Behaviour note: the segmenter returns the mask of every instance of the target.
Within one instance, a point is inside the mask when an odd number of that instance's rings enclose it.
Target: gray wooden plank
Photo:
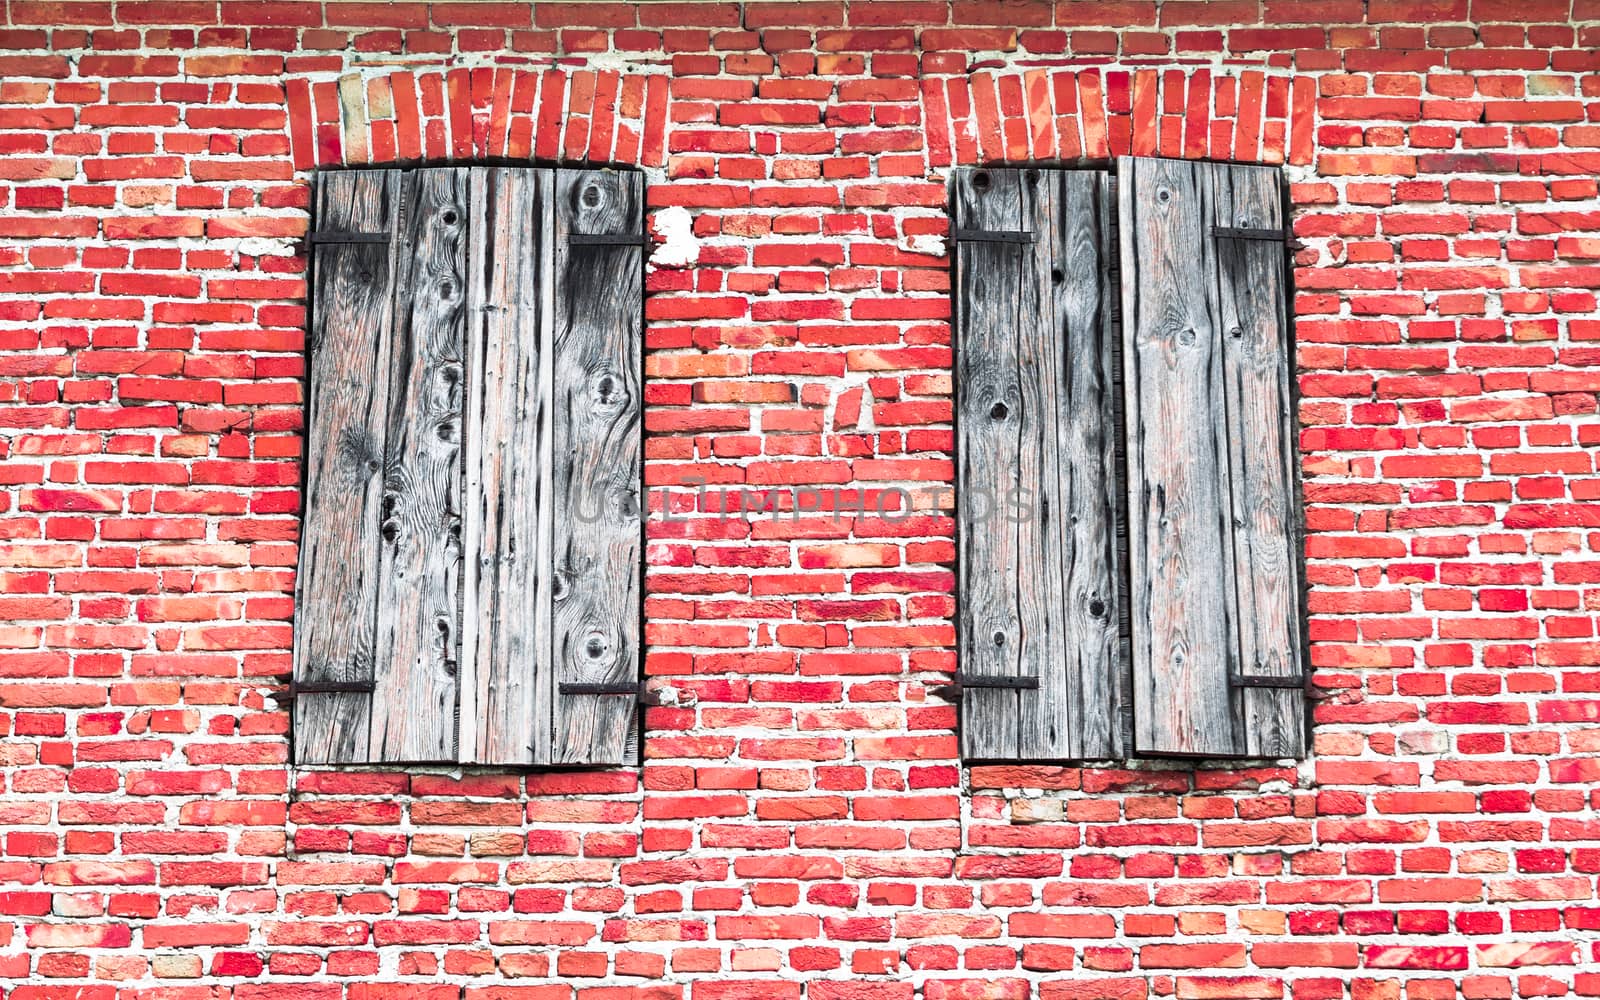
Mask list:
[[[1118,174],[1108,174],[1106,182],[1107,223],[1110,227],[1107,258],[1111,280],[1106,288],[1115,419],[1113,438],[1115,501],[1115,547],[1119,561],[1117,578],[1119,651],[1116,684],[1119,709],[1115,735],[1121,742],[1116,757],[1134,756],[1134,695],[1132,669],[1132,619],[1130,590],[1128,485],[1126,402],[1124,378],[1124,339],[1122,335],[1122,287],[1119,216],[1120,194]]]
[[[549,500],[552,416],[550,401],[553,267],[552,171],[546,168],[473,168],[471,183],[473,231],[469,257],[469,339],[466,465],[465,565],[460,755],[463,762],[491,764],[551,762],[553,676],[549,644],[551,603],[548,581],[552,510]]]
[[[1018,504],[1014,512],[1017,551],[1021,557],[1014,580],[1018,621],[1018,670],[1037,678],[1038,688],[1017,691],[1015,728],[1018,759],[1045,759],[1072,756],[1068,704],[1074,699],[1065,668],[1070,655],[1066,579],[1073,539],[1066,521],[1073,470],[1062,465],[1074,415],[1064,409],[1072,361],[1063,311],[1057,299],[1051,274],[1063,177],[1059,171],[1020,170],[1020,228],[1034,233],[1034,243],[1021,245],[1020,282],[1013,292],[1017,317],[1014,361],[1020,405],[1016,413]]]
[[[389,400],[377,662],[371,738],[374,758],[386,761],[455,761],[462,512],[461,426],[466,285],[465,255],[468,227],[468,175],[466,169],[438,168],[407,172],[403,205],[406,259],[401,281],[410,289],[411,306],[397,317],[396,349]]]
[[[1040,364],[1039,382],[1048,388],[1041,443],[1053,470],[1045,480],[1047,506],[1037,524],[1045,559],[1038,567],[1032,589],[1043,596],[1041,610],[1060,636],[1041,675],[1040,706],[1030,709],[1025,691],[1021,757],[1109,758],[1122,753],[1122,685],[1126,670],[1120,638],[1120,550],[1115,529],[1117,514],[1115,360],[1112,351],[1109,201],[1108,176],[1104,171],[1047,171],[1044,178],[1051,197],[1040,217],[1039,288],[1046,289],[1043,346],[1057,360],[1053,368]]]
[[[1036,677],[1037,689],[967,689],[962,720],[964,753],[971,758],[1012,759],[1106,758],[1120,753],[1123,663],[1119,627],[1114,359],[1110,322],[1109,219],[1105,173],[1085,171],[965,171],[955,180],[958,226],[970,230],[1032,231],[1032,244],[962,241],[958,246],[958,401],[962,670],[968,674]],[[1024,502],[992,513],[987,497],[1016,490]]]
[[[1129,516],[1136,747],[1141,753],[1233,756],[1246,752],[1228,674],[1237,656],[1228,451],[1228,429],[1221,404],[1222,354],[1212,295],[1216,266],[1202,179],[1205,166],[1180,161],[1125,157],[1119,160],[1125,393],[1127,407]]]
[[[380,522],[388,388],[386,377],[390,362],[398,233],[394,232],[400,192],[399,176],[393,171],[326,172],[316,179],[313,211],[316,228],[329,231],[392,232],[388,243],[321,244],[314,247],[312,310],[309,326],[305,493],[297,583],[294,672],[297,682],[370,682],[374,676],[376,615],[379,597],[379,550],[374,543]],[[361,762],[367,759],[371,694],[304,692],[294,704],[294,750],[297,763]]]
[[[1230,434],[1231,515],[1234,539],[1234,576],[1237,582],[1240,670],[1247,675],[1290,677],[1304,674],[1301,628],[1301,581],[1295,412],[1286,306],[1284,247],[1279,243],[1255,240],[1217,239],[1217,297],[1224,371],[1221,387]],[[1216,225],[1241,228],[1281,229],[1283,225],[1278,169],[1266,167],[1209,163],[1210,219]],[[1240,691],[1246,749],[1251,756],[1300,756],[1305,750],[1304,691],[1297,688],[1249,688]]]
[[[571,234],[639,234],[643,224],[643,176],[633,172],[557,170],[556,181],[554,386],[552,645],[556,683],[634,683],[639,682],[642,506],[642,247],[635,245],[581,245],[570,242]],[[622,762],[635,716],[635,701],[627,696],[584,694],[556,695],[552,756],[555,763],[617,764]]]
[[[955,386],[958,445],[957,507],[959,590],[959,668],[964,675],[1013,676],[1035,674],[1024,649],[1034,633],[1023,628],[1018,576],[1043,554],[1023,552],[1021,532],[1006,503],[1024,484],[1022,473],[1025,402],[1020,360],[1022,327],[1037,322],[1037,305],[1023,313],[1024,287],[1037,283],[1035,248],[1017,243],[964,240],[955,244],[958,321]],[[1023,170],[983,169],[957,172],[951,194],[957,228],[972,231],[1019,231],[1026,228],[1023,210]],[[960,725],[964,757],[974,759],[1016,759],[1020,752],[1021,694],[1017,689],[967,687],[963,693]]]

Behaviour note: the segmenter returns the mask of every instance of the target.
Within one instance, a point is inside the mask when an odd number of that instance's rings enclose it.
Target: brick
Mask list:
[[[18,1000],[108,1000],[155,976],[145,995],[230,992],[236,1000],[561,1000],[793,998],[927,1000],[1339,996],[1596,994],[1591,953],[1565,939],[1592,929],[1596,694],[1596,465],[1597,116],[1590,0],[1298,0],[666,4],[101,2],[11,3],[0,49],[0,731],[6,746],[0,913],[12,917],[0,974]],[[500,159],[648,167],[652,240],[643,359],[648,483],[673,516],[649,522],[645,671],[686,697],[644,713],[643,771],[293,767],[280,689],[291,669],[301,455],[310,170]],[[951,279],[946,180],[952,166],[1098,163],[1127,152],[1289,164],[1316,750],[1307,762],[959,762],[956,707],[928,695],[957,669]],[[871,507],[898,484],[927,504],[899,521]]]

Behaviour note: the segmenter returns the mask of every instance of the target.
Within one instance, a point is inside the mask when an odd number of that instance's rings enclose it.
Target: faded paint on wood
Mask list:
[[[549,496],[553,420],[552,399],[553,266],[552,170],[527,168],[473,168],[472,177],[473,238],[470,251],[466,554],[461,759],[465,762],[508,764],[550,762],[554,691],[549,646],[551,603],[549,584],[552,512]]]
[[[387,243],[318,244],[313,250],[313,309],[309,323],[305,501],[297,580],[294,674],[299,683],[366,682],[374,680],[376,615],[379,598],[379,550],[373,543],[380,524],[393,312],[394,266],[399,257],[395,224],[400,195],[400,174],[382,170],[331,173],[318,176],[313,211],[319,230],[392,234]],[[294,703],[294,753],[298,764],[356,762],[368,759],[371,694],[349,692],[303,692]]]
[[[397,318],[396,350],[391,381],[384,511],[381,536],[383,590],[379,606],[377,684],[373,704],[372,741],[375,759],[399,761],[455,761],[463,500],[461,442],[463,410],[464,340],[469,197],[467,169],[427,169],[407,173],[404,206],[406,256],[400,279],[411,299]]]
[[[1120,160],[1126,402],[1127,406],[1136,746],[1143,753],[1231,756],[1300,752],[1299,692],[1233,688],[1230,672],[1289,676],[1301,659],[1292,400],[1289,379],[1281,244],[1241,247],[1212,235],[1210,227],[1255,217],[1255,229],[1280,224],[1275,179],[1249,168],[1128,157]],[[1234,204],[1234,184],[1242,184],[1243,202]]]
[[[1294,396],[1286,305],[1284,248],[1279,242],[1217,239],[1216,313],[1220,318],[1224,376],[1221,388],[1230,435],[1231,510],[1240,671],[1247,676],[1296,677],[1305,674],[1301,620],[1302,578]],[[1213,221],[1217,226],[1275,230],[1283,227],[1279,171],[1268,167],[1213,164],[1208,165]],[[1239,691],[1246,753],[1251,756],[1294,757],[1305,751],[1304,689],[1245,687]]]
[[[1033,243],[964,240],[957,245],[959,324],[957,359],[958,495],[961,589],[961,670],[965,675],[1037,677],[1037,689],[967,687],[963,701],[963,753],[972,758],[1007,759],[1105,758],[1121,753],[1122,658],[1118,624],[1114,377],[1110,320],[1109,213],[1104,172],[977,169],[957,175],[954,200],[961,230],[1033,232]]]
[[[555,682],[638,684],[640,664],[642,482],[642,247],[638,245],[584,245],[571,242],[572,234],[637,234],[643,226],[643,182],[638,173],[562,170],[556,172],[554,391],[552,646]],[[635,715],[635,700],[629,696],[586,694],[556,695],[552,760],[557,763],[623,763]]]

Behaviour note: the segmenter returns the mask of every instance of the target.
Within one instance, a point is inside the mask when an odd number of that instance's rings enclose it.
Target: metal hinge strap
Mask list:
[[[630,696],[640,704],[648,706],[663,706],[693,704],[695,700],[687,693],[669,687],[651,688],[636,682],[562,682],[557,685],[558,694],[566,695]]]
[[[1226,239],[1237,239],[1282,242],[1286,240],[1288,236],[1287,231],[1276,229],[1228,227],[1223,226],[1212,226],[1212,237]]]
[[[647,234],[601,234],[569,233],[569,240],[573,245],[624,246],[649,246],[651,242]]]
[[[388,232],[352,232],[330,231],[312,231],[306,237],[307,245],[334,244],[388,243],[392,234]]]
[[[988,689],[1036,690],[1039,686],[1038,676],[1018,675],[977,675],[967,674],[957,671],[953,676],[951,683],[932,688],[929,693],[934,696],[953,701],[959,699],[964,691],[969,688]]]
[[[1030,231],[994,231],[957,228],[952,235],[956,242],[980,242],[1022,244],[1030,244],[1036,242],[1034,233]]]
[[[978,675],[964,674],[958,671],[955,675],[956,682],[966,687],[983,688],[1036,689],[1040,686],[1038,676],[1010,675]]]
[[[1230,673],[1228,677],[1230,686],[1248,688],[1280,688],[1287,689],[1304,687],[1307,679],[1302,675],[1277,676],[1247,675],[1236,673]]]
[[[636,695],[641,689],[641,685],[637,683],[620,682],[614,683],[595,683],[563,682],[558,685],[558,693],[563,694],[620,695]]]
[[[376,684],[372,681],[315,681],[295,682],[291,681],[286,691],[273,695],[279,701],[292,700],[304,694],[337,693],[353,693],[372,694]]]

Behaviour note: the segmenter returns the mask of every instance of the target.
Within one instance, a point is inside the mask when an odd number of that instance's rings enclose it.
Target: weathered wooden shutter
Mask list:
[[[438,168],[325,174],[317,188],[306,490],[296,635],[295,750],[300,763],[443,760],[494,764],[623,763],[634,734],[639,655],[641,503],[642,180],[638,174],[525,168]]]
[[[377,613],[383,590],[380,572],[381,546],[376,543],[384,499],[384,473],[400,237],[397,224],[402,196],[402,175],[389,171],[357,171],[319,175],[314,189],[313,302],[307,345],[309,357],[304,508],[301,536],[295,639],[295,753],[301,763],[372,760],[370,723],[375,673]]]
[[[557,687],[553,763],[619,763],[627,752],[640,672],[642,497],[642,263],[643,187],[641,174],[562,171],[557,176],[554,406],[556,410],[554,466],[550,489],[555,515],[552,587],[552,653]]]
[[[1110,183],[1105,172],[982,169],[958,172],[955,184],[957,291],[957,393],[961,726],[964,757],[983,759],[1106,758],[1123,754],[1125,690],[1119,619],[1114,335],[1111,316]]]
[[[1272,168],[1125,157],[1119,161],[1121,270],[1128,449],[1131,604],[1136,749],[1139,753],[1220,756],[1297,756],[1304,751],[1300,522],[1290,336],[1287,323],[1283,219],[1278,171]]]

